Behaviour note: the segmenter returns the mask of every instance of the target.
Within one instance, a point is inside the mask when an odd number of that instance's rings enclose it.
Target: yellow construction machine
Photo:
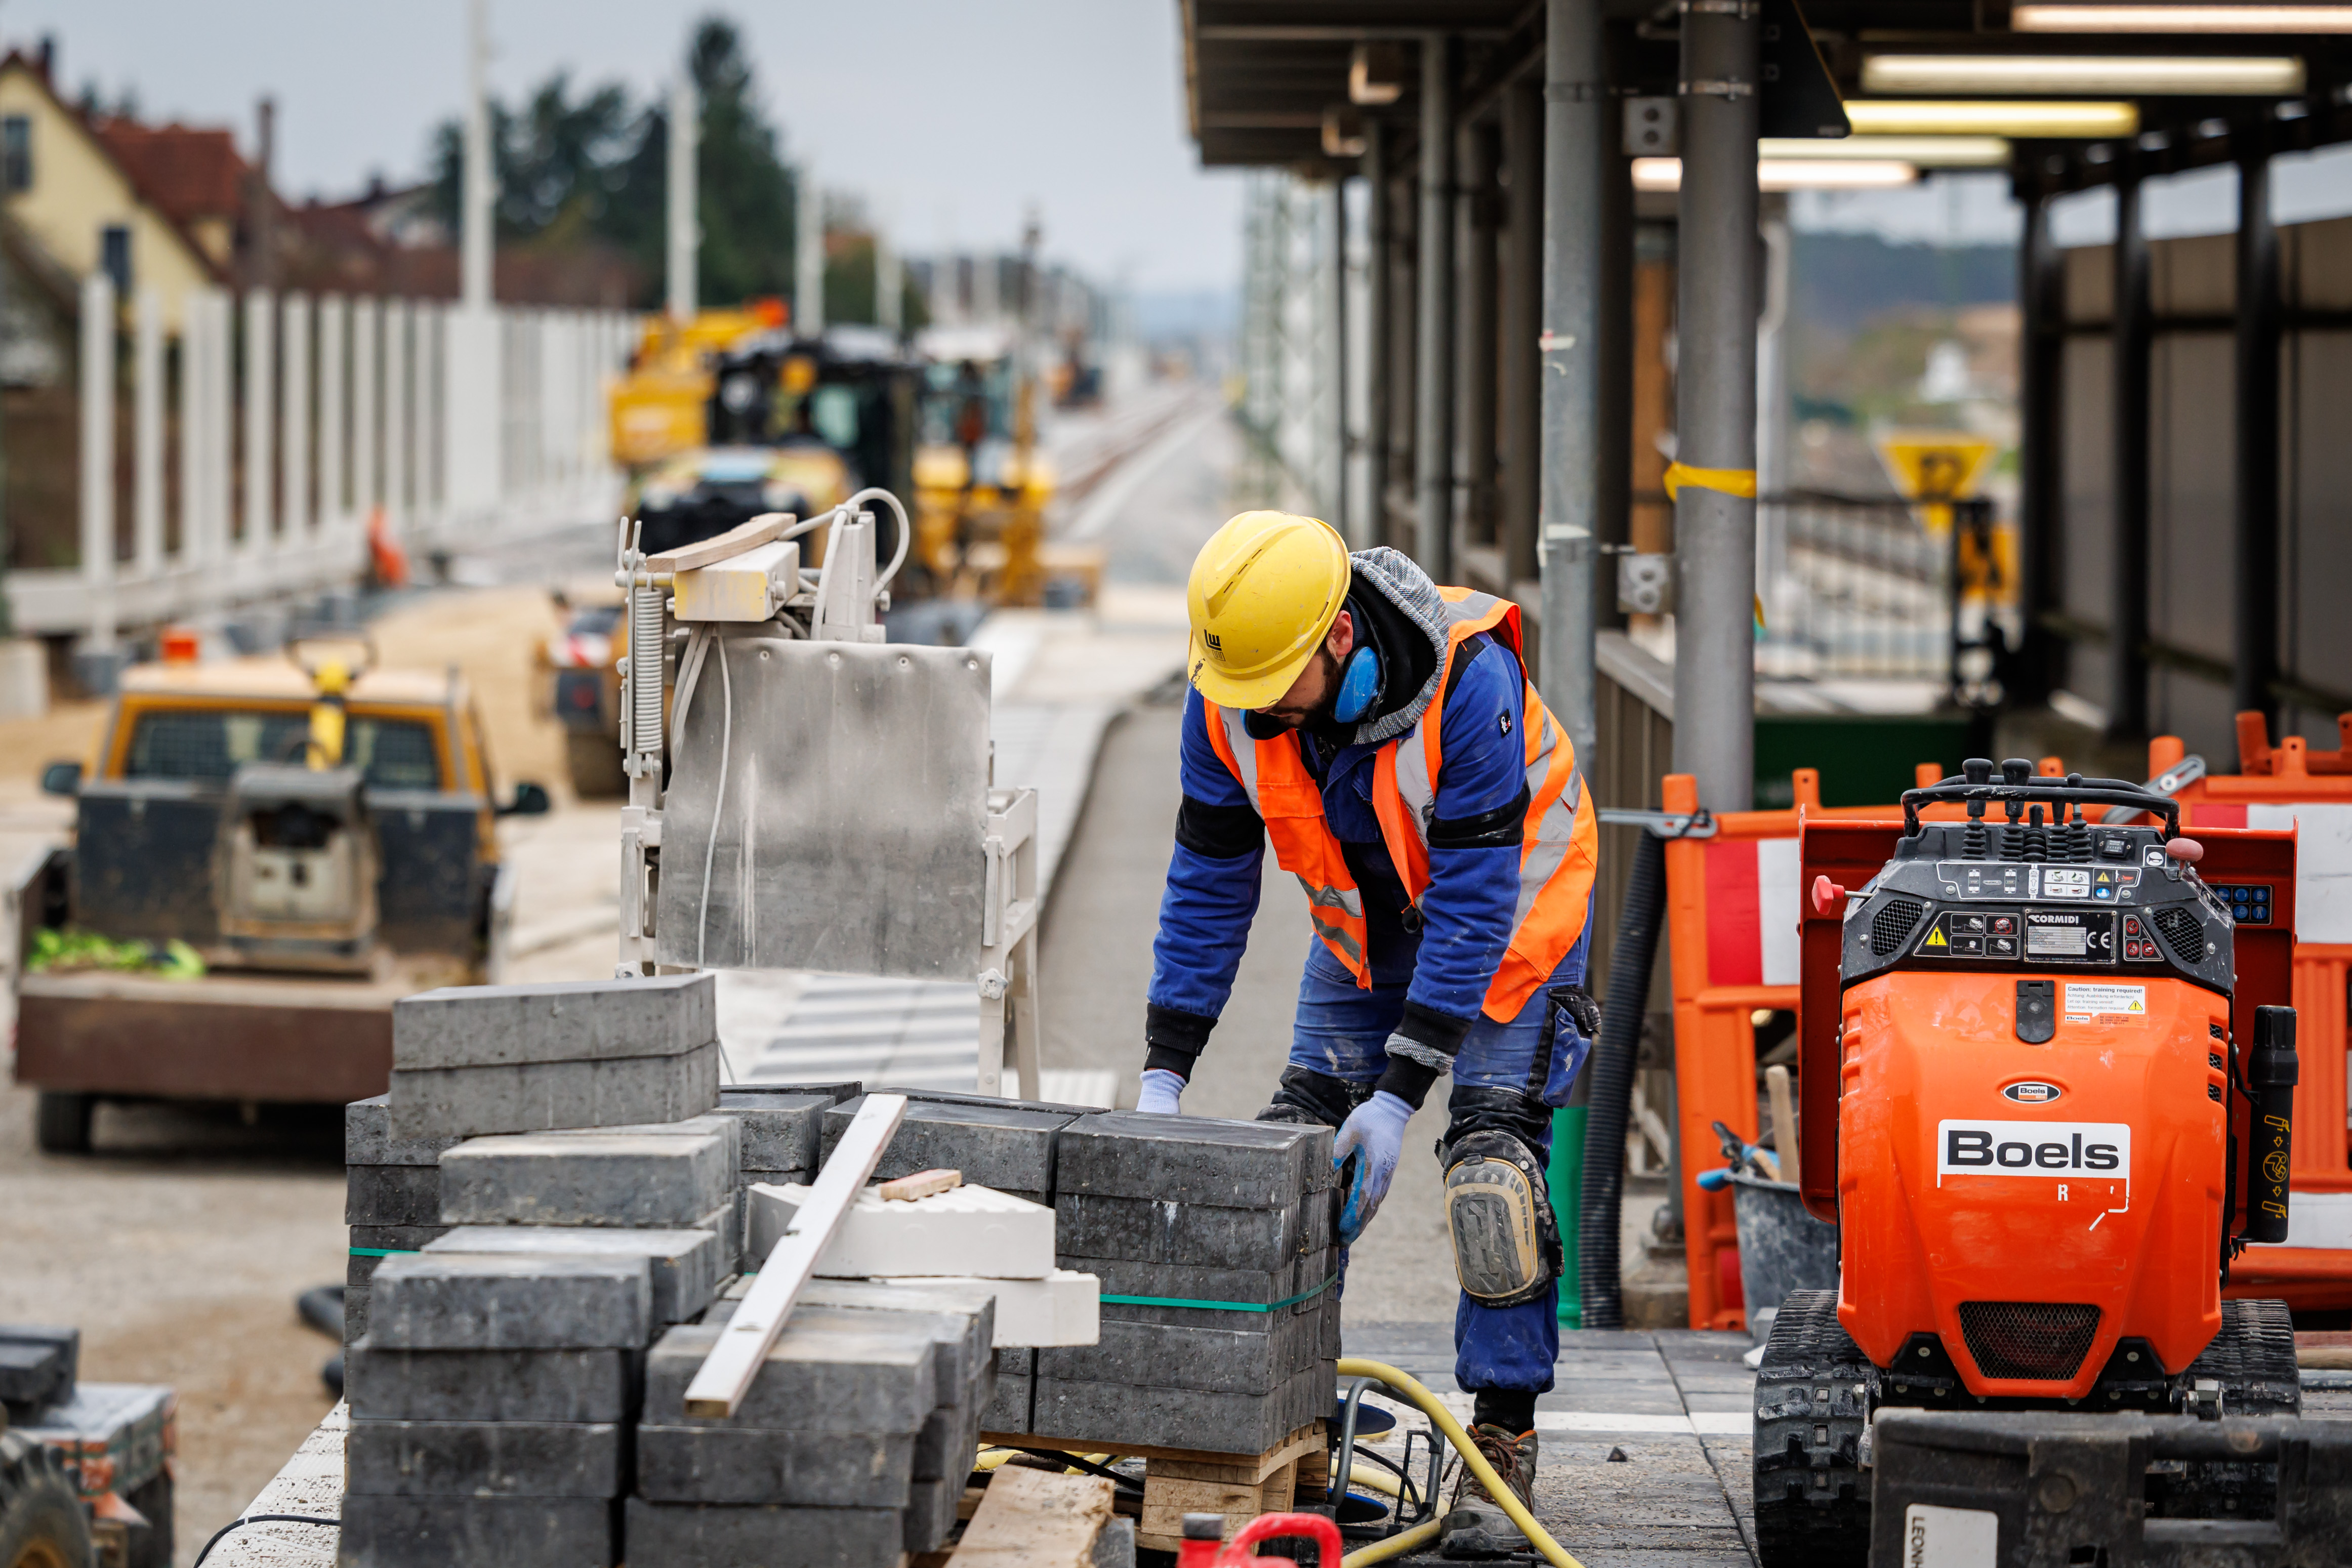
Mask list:
[[[959,325],[930,328],[918,341],[927,364],[920,437],[914,462],[916,562],[939,593],[1004,605],[1040,604],[1049,580],[1074,575],[1092,582],[1100,564],[1079,552],[1056,552],[1044,538],[1044,513],[1055,490],[1055,474],[1038,448],[1036,424],[1037,378],[1020,364],[1016,329],[1003,325]]]

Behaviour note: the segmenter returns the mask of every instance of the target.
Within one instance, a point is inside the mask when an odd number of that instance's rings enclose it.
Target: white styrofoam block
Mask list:
[[[993,1343],[998,1348],[1035,1348],[1096,1344],[1099,1337],[1099,1279],[1094,1275],[1056,1268],[1045,1279],[1011,1280],[998,1279],[920,1277],[880,1281],[913,1285],[963,1285],[992,1291],[997,1300]]]
[[[825,1278],[972,1277],[992,1279],[1045,1279],[1055,1267],[1055,1210],[1046,1206],[974,1184],[910,1202],[884,1200],[870,1187],[861,1193],[815,1269]],[[752,1259],[764,1260],[811,1189],[804,1184],[751,1184],[747,1190]]]

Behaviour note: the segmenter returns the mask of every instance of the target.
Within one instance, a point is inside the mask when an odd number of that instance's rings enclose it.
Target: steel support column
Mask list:
[[[2280,397],[2281,308],[2277,240],[2270,211],[2271,160],[2267,139],[2260,126],[2242,127],[2236,258],[2233,663],[2233,708],[2274,717],[2278,704],[2272,689],[2278,665],[2277,610],[2280,563]]]
[[[1328,295],[1330,337],[1328,364],[1334,398],[1330,416],[1334,443],[1330,524],[1354,547],[1361,547],[1358,528],[1352,523],[1348,492],[1351,447],[1348,301],[1349,281],[1346,179],[1336,174],[1328,184],[1326,216],[1329,239]]]
[[[2039,185],[2020,181],[2015,189],[2024,213],[2019,250],[2021,356],[2020,384],[2020,644],[2006,677],[2009,698],[2024,704],[2042,703],[2058,683],[2060,643],[2045,620],[2061,604],[2059,524],[2062,505],[2063,374],[2064,339],[2063,261],[2050,234],[2048,197]]]
[[[1630,542],[1633,486],[1634,299],[1634,216],[1630,160],[1623,154],[1617,124],[1604,115],[1600,159],[1598,300],[1596,320],[1599,390],[1594,425],[1597,447],[1592,459],[1597,545],[1624,546]],[[1586,602],[1591,605],[1595,626],[1620,626],[1613,574],[1607,569],[1607,556],[1597,552]],[[1623,48],[1630,38],[1631,26],[1621,26],[1609,35],[1603,57],[1603,80],[1622,80]]]
[[[1508,216],[1502,266],[1502,319],[1500,357],[1503,486],[1497,541],[1506,586],[1536,578],[1542,384],[1538,341],[1541,320],[1543,193],[1543,107],[1540,83],[1522,79],[1507,89],[1502,104],[1504,163],[1508,184]]]
[[[1351,541],[1360,547],[1389,543],[1387,495],[1390,479],[1391,401],[1391,387],[1392,314],[1391,250],[1391,239],[1389,129],[1381,120],[1368,117],[1361,168],[1366,185],[1367,268],[1366,306],[1367,396],[1364,435],[1366,485],[1360,506],[1360,537]]]
[[[1549,0],[1546,43],[1542,326],[1538,337],[1541,363],[1540,561],[1542,605],[1538,688],[1589,768],[1594,736],[1594,594],[1601,388],[1599,320],[1603,270],[1597,215],[1610,161],[1607,86],[1602,52],[1601,0]]]
[[[1453,582],[1452,534],[1454,391],[1454,114],[1455,42],[1450,35],[1432,35],[1423,42],[1420,240],[1415,466],[1417,499],[1416,554],[1421,566],[1442,584]]]
[[[1457,292],[1458,409],[1461,422],[1458,489],[1465,542],[1481,544],[1494,543],[1498,499],[1496,479],[1497,447],[1497,252],[1496,181],[1498,144],[1495,128],[1474,122],[1461,128],[1458,149],[1460,177],[1456,205],[1459,279]]]
[[[2148,716],[2147,605],[2150,495],[2150,372],[2152,329],[2148,250],[2142,218],[2142,178],[2137,166],[2126,166],[2117,177],[2116,231],[2113,250],[2112,364],[2113,375],[2112,522],[2107,730],[2112,738],[2132,741],[2146,734]]]
[[[1686,470],[1675,506],[1675,538],[1680,574],[1676,616],[1675,771],[1695,775],[1701,803],[1713,811],[1748,809],[1753,793],[1756,389],[1759,255],[1757,158],[1759,19],[1754,7],[1693,6],[1684,12],[1681,28],[1682,177],[1679,202],[1677,465]]]

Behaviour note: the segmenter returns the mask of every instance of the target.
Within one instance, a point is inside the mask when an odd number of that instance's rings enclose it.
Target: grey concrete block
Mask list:
[[[941,1547],[955,1526],[967,1474],[949,1478],[920,1479],[910,1483],[904,1516],[905,1526],[904,1547],[909,1552],[927,1552]]]
[[[1030,1108],[999,1101],[924,1099],[911,1100],[903,1121],[877,1169],[876,1179],[887,1179],[936,1167],[960,1170],[966,1181],[1049,1204],[1054,1184],[1055,1134],[1083,1114],[1074,1110]],[[862,1103],[862,1099],[824,1112],[821,1152],[828,1157]]]
[[[995,1312],[995,1297],[983,1289],[958,1285],[887,1284],[856,1280],[812,1279],[801,1293],[796,1306],[889,1313],[887,1321],[928,1332],[950,1352],[938,1375],[947,1386],[960,1386],[976,1380],[990,1370]]]
[[[392,1133],[389,1093],[350,1103],[345,1107],[345,1157],[347,1165],[429,1165],[436,1163],[440,1152],[459,1140],[455,1135],[415,1139],[396,1138]]]
[[[352,1226],[350,1231],[347,1287],[367,1286],[383,1254],[398,1254],[420,1251],[449,1228],[437,1225],[421,1226]]]
[[[716,1042],[677,1055],[393,1071],[390,1092],[393,1131],[401,1138],[455,1137],[673,1121],[705,1114],[716,1109],[720,1073],[719,1047]]]
[[[695,1221],[692,1227],[711,1235],[717,1241],[716,1254],[721,1278],[732,1275],[747,1268],[756,1272],[757,1261],[747,1262],[743,1256],[743,1243],[746,1216],[742,1201],[742,1189],[736,1188],[720,1206]]]
[[[959,1288],[887,1285],[873,1281],[814,1279],[801,1291],[792,1321],[795,1324],[869,1329],[887,1332],[920,1334],[933,1342],[938,1356],[933,1375],[942,1394],[966,1384],[992,1366],[994,1300],[984,1292],[968,1292]],[[730,1296],[716,1301],[698,1321],[699,1326],[722,1327],[732,1321],[741,1298]]]
[[[625,1503],[626,1559],[632,1568],[875,1568],[898,1562],[905,1529],[899,1509],[750,1507],[658,1503],[634,1497]]]
[[[639,1348],[652,1338],[650,1264],[644,1258],[605,1256],[573,1258],[437,1253],[430,1251],[385,1260],[373,1280],[369,1330],[376,1345],[420,1350]]]
[[[553,1130],[549,1136],[600,1136],[609,1134],[645,1134],[679,1136],[694,1136],[715,1132],[725,1140],[730,1169],[739,1168],[742,1160],[744,1125],[741,1119],[715,1111],[674,1121],[637,1123],[601,1128]]]
[[[684,1136],[611,1131],[494,1135],[469,1140],[445,1152],[440,1163],[440,1220],[451,1225],[688,1226],[730,1203],[736,1174],[724,1137],[714,1130]]]
[[[730,1084],[721,1089],[718,1114],[739,1121],[742,1129],[742,1148],[739,1170],[769,1173],[812,1172],[818,1164],[823,1113],[836,1103],[830,1094],[800,1092],[782,1093]]]
[[[418,1498],[349,1493],[341,1500],[338,1568],[607,1568],[617,1560],[616,1510],[608,1500],[596,1499],[514,1498]]]
[[[394,1008],[394,1067],[399,1070],[678,1056],[716,1040],[715,976],[699,973],[620,980],[442,988],[401,999]]]
[[[614,1498],[625,1493],[625,1426],[615,1423],[572,1424],[446,1420],[380,1420],[353,1417],[346,1446],[347,1490],[378,1495],[453,1497]]]
[[[996,1373],[991,1395],[982,1411],[982,1428],[985,1433],[1021,1434],[1032,1431],[1034,1351],[1024,1349],[995,1352]]]
[[[1319,1352],[1323,1359],[1336,1361],[1342,1353],[1342,1322],[1341,1300],[1336,1290],[1330,1290],[1318,1299],[1316,1313],[1320,1326],[1318,1334]]]
[[[1045,1348],[1038,1351],[1038,1373],[1065,1381],[1158,1385],[1214,1393],[1265,1394],[1275,1392],[1322,1357],[1323,1314],[1229,1314],[1234,1328],[1171,1327],[1115,1321],[1104,1321],[1096,1345]]]
[[[429,1226],[440,1224],[440,1173],[436,1165],[352,1165],[346,1168],[345,1224],[355,1226]]]
[[[423,1351],[380,1349],[364,1338],[345,1350],[345,1394],[354,1418],[370,1420],[559,1423],[614,1423],[634,1416],[642,1376],[641,1353],[625,1350]]]
[[[425,1249],[431,1253],[547,1257],[599,1257],[642,1258],[650,1265],[651,1312],[657,1326],[688,1321],[711,1303],[723,1279],[732,1271],[720,1237],[708,1228],[630,1228],[560,1226],[466,1226],[454,1228]]]
[[[673,1426],[648,1422],[637,1427],[635,1493],[655,1501],[903,1508],[910,1481],[914,1434]]]
[[[653,1424],[840,1433],[903,1434],[910,1440],[939,1401],[936,1368],[942,1358],[928,1333],[871,1327],[875,1313],[826,1315],[797,1307],[731,1418],[719,1420],[688,1416],[684,1407],[684,1393],[724,1330],[710,1324],[677,1326],[666,1332],[647,1355],[645,1419]]]
[[[1097,1536],[1089,1568],[1137,1568],[1137,1521],[1131,1518],[1116,1515],[1105,1523]]]
[[[1040,1374],[1036,1379],[1032,1421],[1037,1435],[1057,1438],[1191,1448],[1222,1453],[1257,1454],[1274,1447],[1328,1409],[1335,1380],[1327,1363],[1318,1363],[1270,1394],[1244,1394],[1126,1384],[1070,1381]]]
[[[1329,1244],[1328,1198],[1316,1194],[1298,1204],[1279,1207],[1234,1207],[1143,1198],[1117,1197],[1064,1190],[1056,1197],[1055,1252],[1064,1259],[1111,1259],[1236,1268],[1276,1269],[1300,1254]],[[1065,1261],[1062,1267],[1086,1269],[1080,1261]]]
[[[1076,1193],[1240,1207],[1281,1208],[1299,1204],[1307,1193],[1329,1189],[1334,1184],[1330,1128],[1112,1111],[1089,1114],[1062,1131],[1055,1179],[1057,1194]]]
[[[1336,1251],[1305,1255],[1278,1271],[1234,1270],[1113,1260],[1083,1260],[1074,1265],[1097,1276],[1103,1298],[1099,1321],[1226,1330],[1269,1316],[1313,1314],[1337,1271]],[[1113,1300],[1116,1296],[1273,1306],[1320,1285],[1318,1293],[1266,1313],[1243,1313],[1227,1307],[1176,1307]]]
[[[347,1347],[368,1333],[372,1289],[368,1287],[354,1288],[347,1287],[343,1296],[344,1317],[343,1340]]]
[[[915,1438],[911,1473],[916,1480],[951,1479],[959,1482],[971,1470],[984,1412],[993,1392],[993,1372],[964,1386],[958,1403],[936,1406]]]

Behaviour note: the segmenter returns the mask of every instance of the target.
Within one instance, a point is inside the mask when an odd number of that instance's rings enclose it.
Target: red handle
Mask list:
[[[1307,1535],[1317,1542],[1319,1568],[1337,1568],[1343,1554],[1342,1542],[1334,1521],[1318,1514],[1291,1512],[1262,1514],[1240,1530],[1218,1559],[1219,1568],[1243,1568],[1255,1560],[1252,1548],[1263,1539]]]
[[[1825,875],[1817,875],[1811,889],[1811,902],[1816,914],[1830,916],[1842,913],[1847,896],[1847,890],[1833,882]]]

